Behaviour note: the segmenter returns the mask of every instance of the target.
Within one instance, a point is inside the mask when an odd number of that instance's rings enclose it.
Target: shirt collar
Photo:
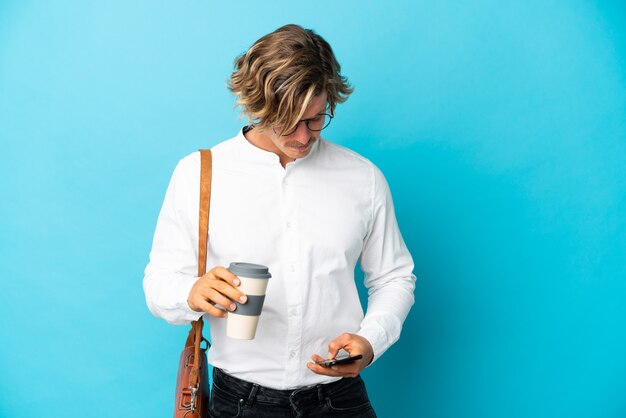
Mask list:
[[[249,158],[253,159],[254,161],[267,163],[272,164],[280,164],[279,157],[272,152],[264,150],[250,143],[244,135],[247,132],[252,129],[252,126],[247,125],[249,126],[245,126],[241,129],[236,137],[237,141],[240,143],[242,152]]]
[[[271,164],[280,164],[279,156],[272,152],[264,150],[250,143],[244,135],[247,132],[253,128],[249,125],[243,127],[235,138],[241,143],[241,150],[248,156],[256,161],[260,161]],[[311,158],[311,157],[318,152],[319,142],[323,140],[320,138],[312,144],[311,150],[305,157],[297,159],[293,162],[287,165],[294,165],[299,164]]]

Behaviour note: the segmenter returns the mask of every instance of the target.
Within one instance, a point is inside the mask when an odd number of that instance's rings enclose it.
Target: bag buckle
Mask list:
[[[195,412],[196,406],[196,399],[197,393],[199,386],[199,384],[195,386],[197,387],[191,388],[191,393],[190,410],[193,412]]]
[[[189,395],[190,397],[190,401],[188,402],[183,402],[182,405],[185,408],[189,408],[189,412],[194,413],[196,409],[197,391],[198,393],[199,387],[199,383],[195,386],[197,387],[193,387],[183,388],[182,391],[183,395]]]

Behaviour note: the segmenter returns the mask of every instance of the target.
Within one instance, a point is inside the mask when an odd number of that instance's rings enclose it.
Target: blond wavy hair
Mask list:
[[[329,44],[319,35],[312,30],[290,23],[257,40],[245,53],[235,59],[233,72],[227,84],[230,91],[237,96],[236,104],[255,126],[262,128],[272,127],[277,128],[283,133],[292,130],[301,119],[313,97],[327,92],[328,109],[333,116],[337,104],[345,102],[353,90],[346,77],[341,75],[341,68]]]

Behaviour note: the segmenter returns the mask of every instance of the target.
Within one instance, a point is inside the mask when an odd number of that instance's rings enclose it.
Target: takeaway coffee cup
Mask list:
[[[254,339],[259,319],[262,309],[265,297],[266,290],[270,276],[268,267],[262,265],[239,262],[232,262],[227,270],[239,277],[241,283],[238,289],[247,296],[247,301],[244,305],[234,300],[237,308],[233,311],[228,313],[226,332],[228,337],[239,339]]]

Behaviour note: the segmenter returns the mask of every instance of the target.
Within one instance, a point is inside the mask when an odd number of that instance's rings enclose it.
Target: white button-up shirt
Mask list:
[[[226,266],[235,261],[267,265],[272,275],[254,340],[239,340],[226,337],[226,319],[205,315],[210,327],[212,345],[208,355],[209,363],[236,377],[275,389],[291,389],[339,379],[313,373],[306,365],[313,353],[326,357],[329,342],[344,332],[360,334],[372,344],[375,360],[399,338],[402,325],[414,301],[415,277],[412,273],[413,262],[399,231],[388,186],[383,175],[371,162],[354,152],[320,138],[307,156],[282,167],[277,155],[250,144],[241,131],[237,136],[213,147],[213,168],[207,270],[217,266]],[[199,152],[194,152],[179,162],[172,176],[158,220],[152,248],[143,283],[148,307],[153,314],[173,324],[188,324],[202,315],[188,308],[187,299],[191,288],[197,280],[198,224],[200,161]],[[369,296],[366,316],[361,307],[354,278],[354,269],[359,259]]]

